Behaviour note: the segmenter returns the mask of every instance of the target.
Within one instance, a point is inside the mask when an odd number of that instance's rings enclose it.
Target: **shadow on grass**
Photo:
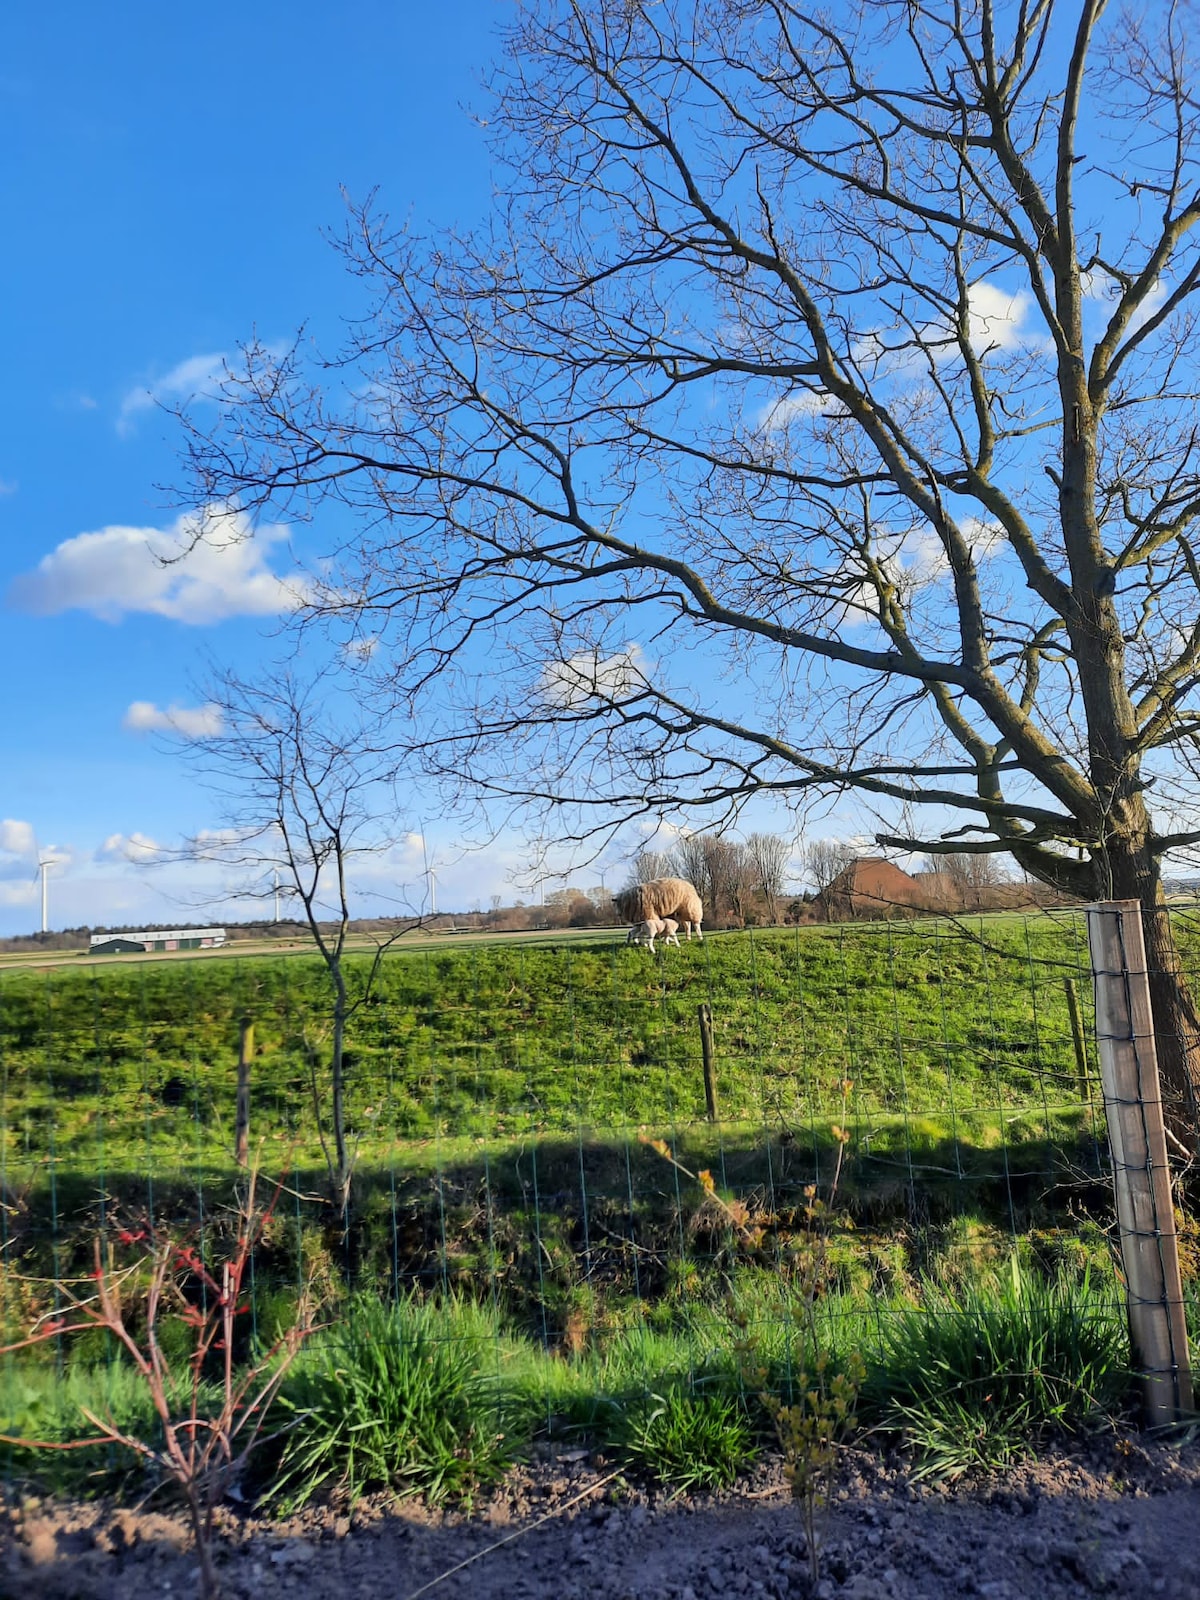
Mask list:
[[[742,1201],[763,1233],[756,1251],[732,1234],[725,1216],[700,1188],[629,1131],[623,1135],[432,1141],[405,1146],[392,1164],[363,1164],[356,1174],[351,1212],[345,1222],[328,1203],[325,1172],[307,1163],[291,1169],[256,1258],[259,1285],[292,1285],[315,1274],[334,1286],[369,1286],[382,1290],[433,1287],[500,1295],[560,1327],[582,1296],[601,1294],[656,1300],[696,1267],[725,1266],[750,1254],[761,1266],[779,1261],[804,1238],[809,1186],[827,1196],[839,1148],[829,1127],[764,1137],[762,1126],[698,1123],[674,1130],[656,1130],[690,1172],[711,1171],[719,1192]],[[1036,1227],[1069,1227],[1088,1215],[1106,1220],[1111,1204],[1104,1149],[1093,1137],[1084,1112],[1071,1110],[1048,1116],[959,1115],[951,1132],[940,1120],[877,1116],[858,1125],[841,1170],[836,1208],[844,1221],[869,1234],[910,1235],[968,1218],[1015,1235]],[[4,1196],[8,1265],[25,1274],[50,1278],[89,1270],[94,1235],[154,1223],[205,1239],[216,1251],[235,1220],[236,1168],[195,1173],[132,1174],[61,1171]]]

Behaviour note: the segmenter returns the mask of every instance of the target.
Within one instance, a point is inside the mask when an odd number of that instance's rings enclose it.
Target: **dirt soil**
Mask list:
[[[226,1600],[357,1600],[409,1600],[420,1593],[448,1600],[705,1600],[812,1595],[798,1513],[785,1492],[778,1461],[764,1461],[754,1478],[728,1494],[670,1500],[611,1476],[611,1466],[580,1451],[564,1451],[519,1470],[474,1515],[432,1514],[411,1503],[361,1502],[351,1516],[334,1505],[276,1523],[222,1510],[218,1562]],[[825,1523],[819,1600],[944,1600],[953,1595],[992,1600],[1057,1600],[1102,1594],[1200,1599],[1200,1446],[1170,1447],[1112,1438],[1083,1451],[1053,1455],[1000,1478],[950,1489],[913,1487],[902,1469],[866,1455],[850,1455]],[[190,1596],[197,1591],[197,1569],[181,1516],[106,1502],[70,1503],[22,1496],[11,1488],[0,1505],[0,1595],[10,1600],[139,1600],[143,1595]]]

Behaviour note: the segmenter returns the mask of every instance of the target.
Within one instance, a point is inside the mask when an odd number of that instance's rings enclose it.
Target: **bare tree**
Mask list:
[[[351,709],[326,674],[305,681],[284,669],[250,682],[228,671],[209,684],[206,697],[220,731],[185,747],[207,786],[221,798],[224,826],[189,841],[186,852],[193,858],[225,865],[237,875],[234,893],[265,901],[275,893],[276,874],[299,902],[331,988],[327,1038],[306,1037],[314,1111],[334,1202],[344,1218],[349,1205],[354,1159],[346,1112],[346,1028],[374,988],[384,953],[420,916],[389,936],[376,936],[366,968],[352,970],[345,961],[351,916],[351,876],[356,859],[388,849],[395,812],[392,759],[379,740],[380,728]]]
[[[960,907],[975,910],[981,909],[989,892],[1005,881],[999,862],[994,857],[954,851],[937,858],[939,867],[948,877]]]
[[[790,855],[789,843],[779,835],[756,832],[747,836],[745,848],[751,870],[752,886],[762,894],[770,921],[774,924],[779,921],[779,899],[783,892]]]
[[[636,855],[632,864],[633,872],[633,881],[637,884],[645,884],[657,878],[674,875],[675,864],[671,853],[648,849],[643,849]]]
[[[859,851],[847,841],[830,838],[813,840],[804,851],[805,868],[818,896],[824,894],[838,878],[858,857]]]
[[[744,843],[722,834],[694,832],[681,835],[672,852],[673,870],[695,886],[713,919],[731,916],[744,922],[752,885],[752,872]]]
[[[696,836],[703,850],[706,869],[705,874],[715,916],[731,916],[739,922],[744,922],[750,887],[750,873],[744,844],[725,835],[707,833]]]
[[[620,816],[736,810],[749,793],[855,794],[876,810],[879,841],[907,850],[1012,854],[1023,868],[1067,893],[1142,901],[1162,1062],[1174,1103],[1193,1104],[1200,1030],[1160,901],[1163,854],[1200,842],[1193,783],[1200,729],[1200,565],[1192,541],[1199,504],[1200,131],[1186,6],[1170,3],[1132,11],[1089,0],[842,0],[835,17],[792,0],[525,0],[511,28],[490,119],[503,197],[490,226],[427,243],[363,209],[346,237],[354,268],[378,293],[325,393],[302,359],[250,348],[217,428],[194,438],[201,495],[282,510],[330,493],[363,517],[323,608],[383,642],[376,658],[405,693],[437,679],[442,731],[423,742],[436,769],[509,801],[540,797],[584,832]],[[899,825],[906,808],[926,818],[924,838]]]
[[[672,851],[678,875],[693,885],[699,894],[709,916],[716,916],[718,909],[715,902],[715,888],[710,877],[710,857],[704,836],[698,833],[690,832],[680,836]]]

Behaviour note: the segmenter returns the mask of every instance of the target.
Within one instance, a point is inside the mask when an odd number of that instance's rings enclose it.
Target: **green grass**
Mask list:
[[[627,1465],[678,1494],[731,1487],[759,1455],[760,1446],[756,1428],[741,1397],[705,1390],[693,1384],[681,1384],[647,1396],[621,1412],[613,1439]]]
[[[982,944],[941,923],[743,932],[659,952],[659,960],[606,934],[557,944],[440,946],[388,954],[375,994],[354,1016],[348,1036],[349,1116],[357,1163],[350,1238],[334,1237],[320,1202],[325,1180],[312,1109],[306,1042],[320,1048],[327,1003],[320,966],[309,957],[264,957],[0,974],[0,1179],[4,1259],[32,1274],[86,1269],[91,1234],[115,1216],[155,1216],[220,1234],[238,1176],[231,1160],[238,1019],[250,1013],[257,1024],[250,1127],[267,1173],[285,1168],[298,1198],[273,1230],[267,1278],[293,1283],[316,1254],[353,1282],[396,1291],[406,1284],[519,1293],[543,1333],[561,1327],[582,1281],[655,1300],[675,1258],[724,1247],[697,1223],[698,1197],[637,1140],[641,1127],[667,1138],[686,1166],[705,1169],[769,1220],[769,1245],[785,1251],[806,1184],[827,1182],[835,1161],[834,1120],[851,1130],[841,1196],[861,1225],[918,1215],[935,1222],[969,1209],[1024,1228],[1066,1175],[1082,1207],[1103,1196],[1098,1108],[1077,1080],[1063,983],[1084,958],[1079,919],[989,919]],[[703,1001],[714,1009],[720,1121],[705,1121],[696,1008]],[[364,982],[364,960],[349,960],[354,984]]]
[[[311,1274],[337,1299],[348,1291],[485,1302],[510,1333],[487,1335],[490,1379],[521,1404],[528,1429],[599,1437],[622,1450],[620,1424],[653,1395],[679,1398],[652,1423],[670,1433],[707,1424],[686,1414],[697,1374],[726,1395],[730,1305],[753,1324],[781,1386],[791,1365],[787,1272],[805,1237],[806,1187],[828,1188],[839,1150],[833,1123],[849,1128],[838,1205],[857,1226],[833,1242],[821,1302],[831,1341],[934,1287],[952,1297],[1019,1241],[1026,1264],[1055,1273],[1107,1257],[1095,1225],[1112,1213],[1098,1103],[1077,1077],[1063,981],[1087,967],[1081,918],[986,918],[983,943],[934,922],[730,933],[650,956],[609,934],[547,942],[440,944],[388,954],[374,997],[355,1014],[348,1036],[349,1114],[357,1162],[348,1228],[329,1212],[311,1102],[306,1042],[321,1048],[327,1003],[320,966],[309,956],[261,956],[0,973],[0,1324],[21,1331],[30,1304],[45,1310],[45,1278],[89,1271],[94,1233],[114,1223],[169,1222],[217,1257],[231,1230],[238,1174],[231,1160],[238,1019],[255,1017],[251,1128],[267,1173],[286,1170],[289,1184],[255,1258],[255,1314],[242,1337],[263,1329]],[[642,1128],[668,1140],[678,1160],[745,1205],[763,1241],[747,1250],[701,1192],[638,1140]],[[696,1007],[713,1007],[720,1119],[706,1121]],[[366,958],[352,957],[351,980],[362,986]]]
[[[83,1416],[84,1408],[113,1421],[120,1430],[142,1440],[157,1441],[161,1435],[158,1420],[143,1380],[129,1365],[118,1361],[96,1364],[69,1363],[61,1372],[54,1363],[28,1361],[17,1363],[10,1360],[0,1368],[0,1433],[57,1447],[95,1435]],[[34,1449],[0,1443],[0,1473],[7,1477],[34,1476],[51,1491],[82,1494],[112,1490],[143,1471],[136,1453],[104,1440],[86,1448]]]
[[[747,1364],[768,1374],[763,1389],[791,1403],[800,1349],[826,1351],[835,1370],[852,1350],[863,1353],[868,1371],[859,1409],[865,1441],[891,1439],[908,1452],[916,1476],[953,1477],[967,1470],[1004,1468],[1053,1434],[1109,1424],[1125,1405],[1129,1362],[1115,1282],[1061,1263],[1052,1270],[979,1260],[973,1269],[957,1254],[938,1263],[953,1292],[931,1277],[885,1295],[840,1289],[818,1299],[814,1324],[778,1273],[745,1267],[662,1301],[649,1316],[589,1327],[574,1350],[538,1343],[498,1309],[455,1297],[386,1304],[370,1294],[348,1298],[289,1375],[276,1418],[284,1430],[262,1449],[248,1484],[283,1510],[329,1494],[351,1500],[379,1489],[436,1503],[469,1501],[542,1438],[560,1446],[595,1446],[635,1476],[677,1492],[730,1486],[772,1439],[770,1419],[743,1379]],[[62,1441],[81,1436],[80,1406],[109,1410],[134,1434],[155,1427],[139,1381],[125,1365],[71,1357],[60,1374],[48,1349],[41,1358],[0,1369],[0,1431]],[[8,1473],[56,1489],[115,1486],[130,1465],[102,1447],[78,1454],[8,1450]]]
[[[336,1328],[303,1354],[285,1383],[279,1406],[286,1420],[283,1448],[271,1481],[270,1498],[284,1509],[301,1507],[320,1491],[342,1494],[351,1504],[370,1490],[390,1491],[399,1496],[419,1495],[432,1504],[469,1499],[478,1489],[500,1478],[521,1446],[503,1424],[503,1395],[481,1368],[480,1334],[469,1326],[471,1313],[451,1308],[449,1313],[410,1301],[388,1307],[372,1297],[358,1297],[344,1307]]]
[[[928,1287],[920,1304],[892,1313],[871,1354],[862,1411],[903,1441],[914,1457],[913,1476],[947,1480],[973,1469],[1001,1470],[1030,1455],[1053,1433],[1074,1433],[1105,1422],[1118,1409],[1129,1383],[1129,1355],[1123,1315],[1111,1293],[1096,1294],[1087,1273],[1081,1283],[1045,1280],[1021,1271],[1014,1255],[1009,1275],[972,1281],[956,1294]]]
[[[541,946],[485,944],[389,953],[376,994],[355,1016],[349,1038],[350,1116],[363,1165],[388,1164],[416,1143],[692,1124],[704,1115],[696,1006],[713,1005],[721,1117],[731,1123],[803,1131],[840,1111],[842,1079],[853,1080],[850,1109],[858,1129],[893,1116],[933,1125],[951,1139],[983,1122],[996,1138],[1006,1115],[1086,1114],[1076,1079],[1062,979],[1085,961],[1077,918],[988,923],[988,949],[939,924],[757,931],[716,936],[654,958],[607,935]],[[311,958],[257,956],[220,961],[0,974],[0,1140],[9,1181],[38,1183],[51,1159],[61,1172],[214,1178],[229,1170],[238,1018],[256,1017],[252,1130],[307,1165],[319,1159],[310,1106],[305,1037],[319,1046],[328,1004],[320,965]],[[348,962],[354,984],[365,981],[366,957]]]

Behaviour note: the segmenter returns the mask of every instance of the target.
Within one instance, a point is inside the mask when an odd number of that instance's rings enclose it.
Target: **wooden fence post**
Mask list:
[[[1081,1097],[1086,1101],[1091,1097],[1090,1078],[1084,1027],[1077,986],[1073,978],[1067,977],[1064,983],[1076,1064],[1078,1086]]]
[[[239,1166],[246,1167],[248,1163],[248,1147],[250,1108],[250,1075],[254,1044],[254,1022],[246,1016],[241,1022],[237,1083],[235,1138],[235,1158]]]
[[[706,1002],[698,1006],[698,1015],[701,1043],[705,1095],[708,1122],[715,1123],[718,1119],[717,1092],[716,1090],[711,1008]]]
[[[1103,1093],[1110,1144],[1132,1346],[1144,1378],[1146,1413],[1151,1425],[1173,1424],[1192,1409],[1192,1390],[1186,1328],[1140,903],[1134,900],[1104,902],[1088,908],[1088,931],[1096,998],[1096,1024]]]

